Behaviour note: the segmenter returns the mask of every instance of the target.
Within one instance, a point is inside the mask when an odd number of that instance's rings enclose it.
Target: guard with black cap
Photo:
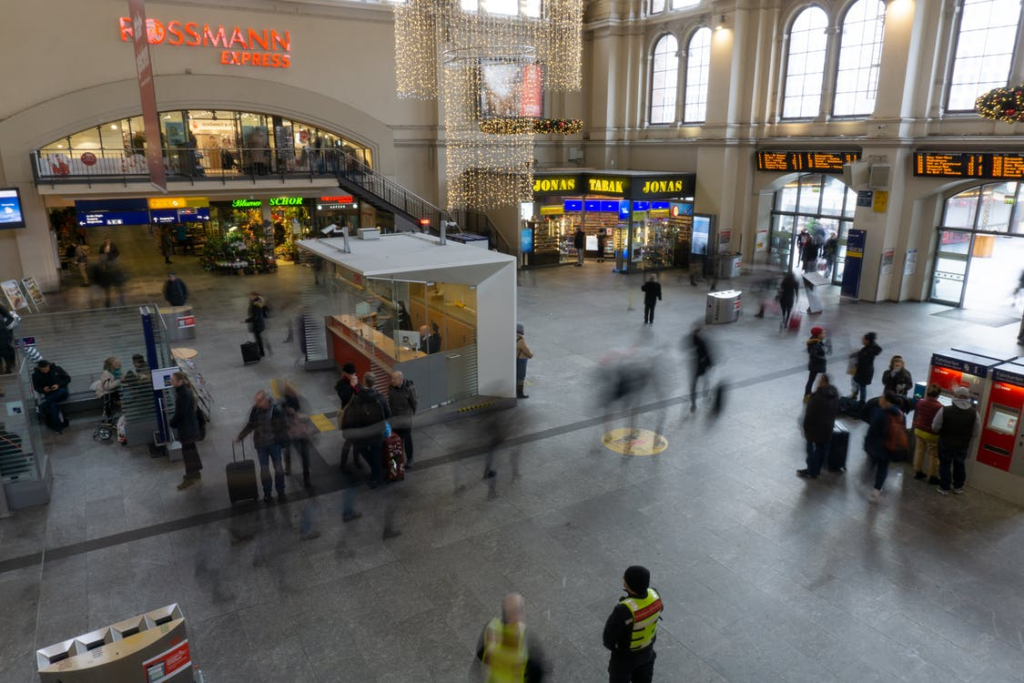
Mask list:
[[[653,673],[656,654],[653,647],[663,607],[659,593],[650,587],[650,571],[643,566],[635,565],[626,569],[623,579],[623,586],[628,594],[616,606],[606,622],[603,635],[604,646],[612,652],[609,665],[609,683],[650,683],[653,679]]]

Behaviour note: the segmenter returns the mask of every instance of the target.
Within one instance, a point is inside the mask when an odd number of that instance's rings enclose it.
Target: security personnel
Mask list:
[[[623,584],[628,595],[618,603],[606,623],[603,636],[604,646],[612,652],[608,669],[610,683],[648,683],[652,681],[656,654],[653,646],[656,639],[657,625],[663,610],[662,600],[657,592],[650,588],[650,571],[644,567],[635,565],[628,567],[624,575]]]
[[[487,666],[487,683],[535,683],[542,680],[546,668],[541,658],[539,645],[535,642],[529,642],[526,634],[524,598],[520,595],[514,593],[507,596],[503,601],[501,619],[492,619],[485,628],[477,647],[477,658]]]

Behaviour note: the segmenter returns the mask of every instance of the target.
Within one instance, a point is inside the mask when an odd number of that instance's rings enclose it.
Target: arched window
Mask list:
[[[711,29],[705,27],[694,32],[689,41],[686,66],[686,79],[684,95],[684,105],[683,122],[688,123],[699,123],[705,121],[710,65]]]
[[[955,52],[947,98],[947,111],[956,112],[973,111],[977,97],[990,89],[1007,85],[1021,12],[1020,0],[962,0]]]
[[[783,118],[812,118],[819,114],[825,63],[827,38],[826,31],[828,20],[826,13],[820,7],[812,6],[799,13],[790,30],[789,43],[784,85]]]
[[[679,59],[677,38],[670,34],[665,34],[656,44],[653,55],[650,120],[650,124],[661,124],[672,123],[675,119],[678,79]]]
[[[867,116],[873,113],[877,95],[884,27],[885,5],[881,0],[859,0],[850,7],[843,22],[837,71],[833,115],[838,116]]]

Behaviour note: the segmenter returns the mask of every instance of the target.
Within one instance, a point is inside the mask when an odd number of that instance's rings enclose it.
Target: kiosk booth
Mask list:
[[[344,237],[299,241],[299,248],[325,260],[327,277],[320,277],[322,291],[333,313],[323,318],[328,356],[337,367],[354,362],[360,376],[373,371],[378,391],[386,395],[390,387],[389,373],[400,371],[417,386],[421,410],[480,395],[505,398],[515,396],[516,259],[510,256],[417,233],[401,233],[364,239]]]

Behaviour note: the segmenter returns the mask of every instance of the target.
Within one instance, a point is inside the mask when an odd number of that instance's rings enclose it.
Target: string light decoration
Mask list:
[[[1012,87],[1000,87],[989,91],[976,98],[976,110],[979,115],[985,118],[1011,123],[1024,122],[1024,84]]]
[[[569,135],[581,132],[583,124],[582,120],[576,119],[541,119],[519,118],[499,118],[479,121],[479,127],[482,132],[493,135],[518,134],[531,131],[537,134],[556,134]]]
[[[533,144],[545,92],[580,90],[581,84],[582,30],[583,0],[543,0],[536,16],[524,16],[523,10],[534,6],[531,1],[517,3],[521,13],[513,16],[487,13],[494,0],[479,0],[479,11],[463,9],[465,0],[408,0],[395,8],[396,70],[397,95],[401,98],[433,99],[441,95],[444,99],[448,209],[491,208],[532,200]],[[562,132],[549,125],[538,132]]]

